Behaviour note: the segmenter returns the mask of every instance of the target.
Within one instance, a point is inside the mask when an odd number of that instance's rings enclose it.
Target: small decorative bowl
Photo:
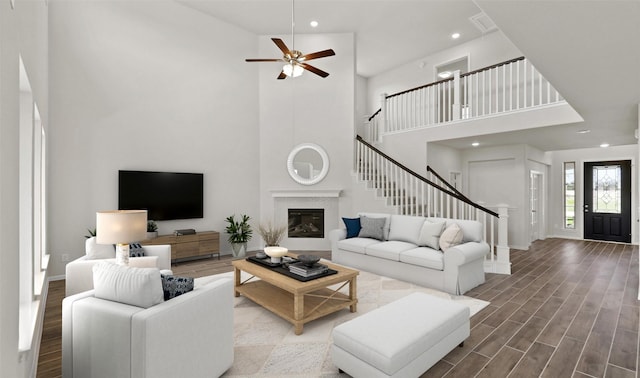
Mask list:
[[[320,260],[320,256],[308,255],[299,255],[297,258],[304,264],[309,267],[311,267]]]
[[[263,251],[258,251],[256,254],[256,258],[261,259],[263,259],[267,257],[266,253]]]
[[[285,256],[288,252],[288,249],[283,247],[273,246],[269,246],[271,247],[266,247],[265,246],[264,251],[267,255],[271,257],[271,262],[273,263],[277,263],[281,262],[281,257]]]

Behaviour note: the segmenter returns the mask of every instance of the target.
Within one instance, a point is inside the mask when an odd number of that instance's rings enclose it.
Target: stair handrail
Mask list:
[[[427,164],[426,170],[432,174],[447,187],[452,191],[456,193],[461,197],[468,198],[448,182],[444,179],[434,170],[428,165]]]
[[[461,78],[472,75],[476,74],[496,68],[505,65],[517,62],[525,59],[524,55],[519,57],[514,58],[498,63],[478,69],[466,73],[460,74]],[[449,78],[441,80],[416,87],[385,96],[387,99],[421,89],[441,84],[450,81],[454,80],[454,78]],[[369,117],[368,121],[370,122],[380,113],[382,109],[380,107],[376,112]]]
[[[499,214],[476,203],[475,203],[464,196],[443,187],[424,177],[400,163],[377,148],[366,141],[359,135],[357,135],[356,140],[363,144],[382,157],[406,172],[409,174],[442,192],[447,194],[475,208],[485,212],[499,219]]]

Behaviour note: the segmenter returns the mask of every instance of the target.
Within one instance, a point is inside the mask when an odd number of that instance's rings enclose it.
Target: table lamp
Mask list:
[[[129,243],[136,242],[146,239],[147,219],[147,210],[115,210],[113,211],[101,211],[96,213],[96,242],[99,244],[116,244],[116,263],[122,265],[128,265],[129,261]]]

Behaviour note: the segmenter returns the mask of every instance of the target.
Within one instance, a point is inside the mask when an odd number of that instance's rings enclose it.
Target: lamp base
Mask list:
[[[117,244],[116,247],[116,264],[128,266],[129,264],[129,244]]]

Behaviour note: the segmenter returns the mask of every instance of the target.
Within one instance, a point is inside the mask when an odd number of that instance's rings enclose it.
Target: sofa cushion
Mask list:
[[[357,237],[359,234],[361,227],[360,218],[347,218],[343,217],[342,219],[345,225],[347,231],[346,238],[350,238]]]
[[[450,248],[461,243],[463,239],[463,233],[461,229],[457,223],[452,223],[442,232],[439,243],[441,250],[445,251]]]
[[[440,250],[439,241],[440,237],[445,228],[446,222],[444,221],[434,221],[426,220],[423,224],[420,233],[419,240],[416,244],[420,246],[425,246],[436,250]]]
[[[444,254],[441,252],[431,248],[425,247],[419,247],[405,251],[400,254],[400,261],[404,263],[425,267],[438,270],[444,270]]]
[[[426,218],[417,216],[401,215],[391,215],[390,228],[388,240],[403,241],[418,245],[420,236],[421,229],[424,223]]]
[[[386,218],[376,218],[361,216],[360,219],[361,228],[358,237],[363,238],[370,238],[378,240],[384,240],[384,227],[386,222]]]
[[[388,240],[390,223],[391,216],[390,214],[380,213],[370,213],[362,212],[357,214],[360,217],[364,217],[362,216],[373,218],[384,218],[385,220],[385,225],[383,231],[384,235],[383,240]]]
[[[93,280],[95,292],[95,297],[140,307],[147,308],[159,303],[163,302],[163,296],[162,283],[159,270],[156,268],[139,268],[113,264],[108,262],[99,262],[93,266]]]
[[[371,256],[382,258],[395,261],[400,261],[400,253],[411,249],[416,248],[415,244],[410,243],[401,241],[387,241],[384,242],[373,244],[365,248],[365,254]]]
[[[86,240],[85,244],[85,248],[86,258],[91,260],[94,259],[104,259],[115,258],[115,249],[114,245],[108,244],[97,244],[96,237],[91,237]]]
[[[342,250],[363,254],[365,254],[365,248],[370,245],[380,243],[380,241],[374,239],[368,238],[361,238],[357,237],[357,238],[344,239],[337,242],[337,247]]]
[[[428,218],[428,220],[435,221],[444,221],[447,223],[446,227],[450,226],[452,223],[456,223],[462,229],[463,237],[463,242],[478,242],[483,241],[483,234],[484,230],[483,225],[479,221],[473,220],[465,220],[445,218],[440,218],[434,217],[432,218]]]

